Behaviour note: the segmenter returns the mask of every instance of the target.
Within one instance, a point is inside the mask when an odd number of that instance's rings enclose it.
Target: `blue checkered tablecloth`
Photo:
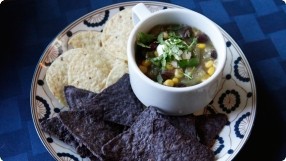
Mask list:
[[[31,115],[30,98],[31,83],[34,71],[39,59],[46,47],[55,37],[64,28],[75,20],[91,11],[98,9],[107,5],[123,2],[122,0],[50,0],[46,1],[42,0],[4,0],[0,5],[0,158],[5,161],[50,161],[54,160],[42,144],[36,132]],[[257,91],[257,112],[255,121],[252,132],[247,142],[234,160],[239,161],[249,160],[254,161],[262,160],[281,161],[286,157],[286,4],[281,0],[164,0],[160,2],[173,3],[196,11],[202,13],[211,19],[223,28],[238,44],[241,48],[250,64],[255,79]]]

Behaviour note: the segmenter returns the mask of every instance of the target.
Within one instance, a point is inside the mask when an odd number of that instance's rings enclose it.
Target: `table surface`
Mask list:
[[[49,161],[54,160],[42,144],[35,130],[31,114],[30,99],[30,95],[31,83],[34,71],[40,57],[47,46],[61,30],[78,18],[92,11],[108,5],[123,2],[122,0],[69,0],[65,1],[61,0],[5,0],[0,5],[0,52],[0,72],[1,76],[0,81],[0,158],[5,161],[39,161]],[[173,3],[194,10],[203,14],[210,18],[225,30],[237,43],[241,48],[245,55],[252,69],[254,75],[257,91],[257,110],[255,122],[250,136],[248,140],[234,160],[238,161],[250,160],[254,161],[257,160],[282,161],[286,156],[286,34],[286,4],[281,0],[269,0],[265,1],[259,0],[163,0],[162,2]]]

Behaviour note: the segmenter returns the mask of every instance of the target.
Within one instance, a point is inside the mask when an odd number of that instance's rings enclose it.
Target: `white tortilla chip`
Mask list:
[[[65,87],[68,83],[68,74],[67,76],[68,71],[68,67],[71,60],[73,59],[74,55],[79,54],[79,55],[83,54],[83,50],[81,49],[71,49],[65,52],[54,60],[54,61],[51,65],[47,70],[45,79],[47,84],[47,85],[52,93],[55,97],[55,98],[59,100],[59,102],[65,106],[67,105],[64,94],[64,85]]]
[[[127,60],[127,43],[129,35],[134,26],[132,21],[131,8],[127,8],[122,11],[119,12],[112,17],[108,21],[105,26],[103,30],[102,39],[102,44],[105,50],[115,57],[120,59]]]
[[[115,83],[126,73],[128,73],[128,65],[125,61],[119,60],[118,60],[114,62],[114,65],[109,74],[107,78],[105,88],[106,88]]]
[[[100,91],[104,89],[106,81],[106,79],[110,71],[110,69],[106,62],[106,58],[105,60],[100,54],[95,52],[99,52],[102,50],[96,51],[92,52],[91,54],[89,50],[85,50],[85,54],[79,54],[75,55],[69,65],[68,72],[68,84],[74,86],[78,88],[89,90],[93,92],[99,93]]]
[[[77,32],[69,39],[68,44],[70,47],[75,48],[84,48],[92,51],[95,50],[96,50],[102,46],[101,41],[101,33],[96,31],[81,31]]]

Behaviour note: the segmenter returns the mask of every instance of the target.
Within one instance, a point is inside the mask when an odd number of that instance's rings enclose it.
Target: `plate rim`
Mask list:
[[[71,22],[60,31],[46,46],[36,64],[32,78],[31,86],[30,91],[30,101],[31,113],[33,121],[34,126],[38,136],[44,146],[49,153],[54,159],[61,160],[58,155],[54,155],[54,153],[57,154],[55,150],[53,154],[52,152],[53,148],[48,145],[44,142],[44,138],[41,137],[43,132],[40,129],[39,125],[36,120],[34,104],[34,97],[36,96],[35,91],[37,84],[36,79],[39,75],[42,67],[41,64],[48,51],[56,40],[64,35],[69,29],[78,24],[85,18],[103,11],[126,6],[133,6],[139,3],[143,3],[149,5],[154,5],[170,7],[190,9],[185,7],[171,3],[155,1],[129,1],[127,2],[123,2],[107,5],[103,7],[100,7],[81,16],[75,20]],[[247,131],[247,137],[243,138],[242,144],[239,144],[237,147],[238,151],[226,159],[231,160],[236,157],[246,143],[250,136],[252,132],[256,117],[257,107],[257,92],[256,85],[253,73],[250,65],[246,57],[241,49],[234,39],[227,33],[224,29],[214,22],[218,26],[220,30],[227,39],[231,41],[234,47],[244,61],[245,67],[250,68],[246,71],[248,71],[251,82],[251,87],[253,92],[252,99],[253,100],[252,105],[253,110],[252,113],[253,120],[250,125],[250,130]]]
[[[248,71],[250,79],[251,85],[252,91],[254,91],[252,96],[254,101],[252,102],[252,106],[254,110],[255,111],[252,111],[253,120],[250,125],[250,127],[251,127],[249,131],[247,131],[247,137],[243,138],[243,143],[238,145],[239,150],[234,154],[229,157],[228,160],[230,161],[234,159],[241,151],[241,150],[245,145],[249,138],[252,132],[256,117],[257,107],[257,93],[256,84],[252,70],[250,65],[244,53],[237,43],[236,42],[223,28],[218,25],[217,25],[225,37],[232,42],[233,42],[232,44],[236,50],[242,58],[244,61],[245,67],[250,68],[246,71]]]

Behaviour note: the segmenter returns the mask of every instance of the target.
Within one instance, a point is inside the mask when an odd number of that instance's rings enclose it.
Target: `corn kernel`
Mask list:
[[[164,39],[168,39],[169,36],[167,32],[163,32],[163,37]]]
[[[175,83],[173,84],[178,84],[180,80],[177,78],[175,77],[171,80]]]
[[[213,66],[209,68],[208,68],[207,72],[210,76],[211,75],[214,73],[215,69]]]
[[[212,60],[208,60],[210,61],[205,62],[205,67],[207,68],[211,68],[209,67],[213,66],[214,62]]]
[[[147,60],[143,60],[141,64],[146,67],[147,67],[151,65],[151,61]]]
[[[158,56],[158,52],[156,51],[154,51],[154,55],[157,57]]]
[[[174,85],[174,84],[173,80],[169,79],[167,79],[163,84],[167,86],[173,87]]]
[[[206,45],[207,44],[202,43],[198,43],[197,46],[199,49],[205,49]]]
[[[166,69],[171,70],[175,68],[171,65],[173,64],[167,63],[166,65]]]
[[[181,78],[185,75],[184,74],[182,69],[175,69],[174,77],[175,76],[177,78]]]
[[[144,74],[147,73],[147,67],[142,65],[140,65],[139,68]]]

